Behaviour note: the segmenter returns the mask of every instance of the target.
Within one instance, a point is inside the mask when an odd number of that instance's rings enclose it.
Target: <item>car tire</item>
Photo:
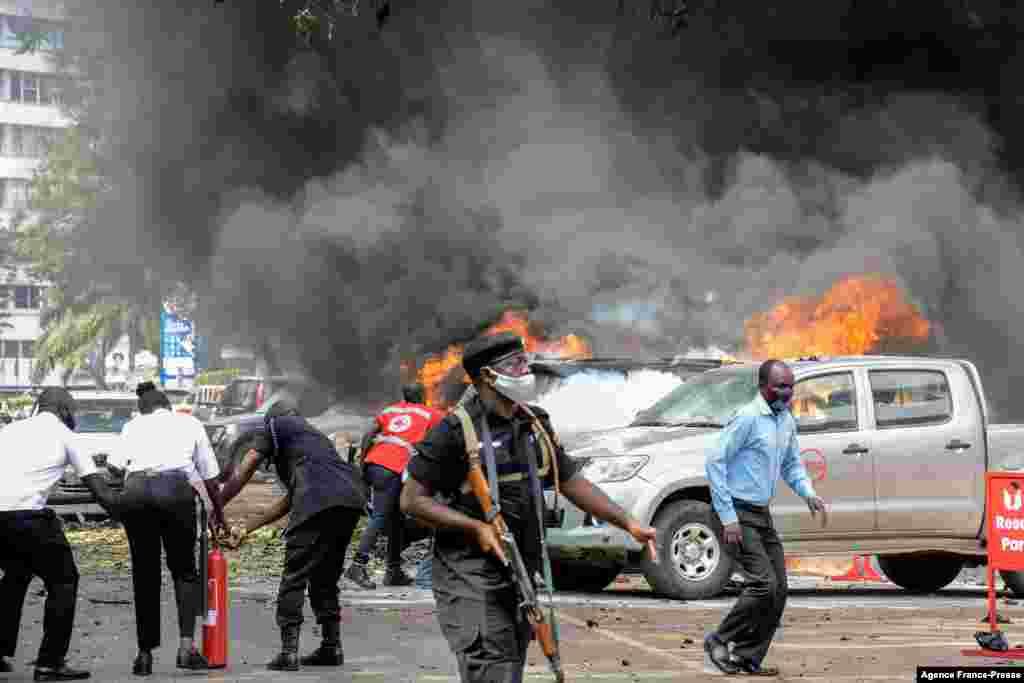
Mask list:
[[[895,584],[910,592],[920,594],[933,593],[943,588],[956,579],[964,565],[964,558],[955,555],[924,553],[897,555],[878,555],[878,563],[886,577]]]
[[[558,560],[552,560],[551,565],[554,588],[559,591],[594,592],[601,592],[614,581],[623,569],[623,565],[595,565],[578,562],[570,562]]]
[[[722,525],[710,504],[700,501],[686,500],[673,503],[658,512],[653,523],[658,535],[658,563],[653,563],[645,552],[641,561],[641,568],[648,582],[657,594],[682,600],[709,599],[721,593],[732,575],[733,559],[724,549]]]
[[[1003,580],[1007,588],[1011,591],[1014,596],[1019,598],[1024,597],[1024,572],[1019,571],[999,570],[999,573]]]

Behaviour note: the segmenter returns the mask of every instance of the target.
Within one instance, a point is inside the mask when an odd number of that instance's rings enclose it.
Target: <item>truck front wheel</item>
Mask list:
[[[913,593],[931,593],[939,590],[953,581],[963,568],[964,559],[956,555],[921,553],[898,555],[878,555],[879,565],[884,573],[892,582]]]
[[[640,565],[648,582],[657,594],[684,600],[705,599],[718,595],[724,588],[732,574],[733,560],[724,550],[721,525],[711,506],[701,501],[683,500],[671,504],[660,511],[654,521],[658,536],[658,563],[652,562],[645,552]]]

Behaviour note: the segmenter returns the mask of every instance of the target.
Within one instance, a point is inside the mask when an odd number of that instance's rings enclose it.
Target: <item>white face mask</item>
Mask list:
[[[536,384],[535,377],[531,372],[517,377],[511,377],[503,374],[495,373],[495,381],[494,386],[495,390],[503,396],[513,401],[523,403],[533,400],[536,396]]]

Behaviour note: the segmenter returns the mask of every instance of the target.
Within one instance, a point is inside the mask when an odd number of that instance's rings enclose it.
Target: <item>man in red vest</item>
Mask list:
[[[389,586],[409,586],[415,581],[401,569],[401,553],[403,549],[403,518],[399,508],[403,472],[414,451],[414,446],[425,437],[428,431],[444,418],[444,413],[424,405],[424,387],[418,383],[402,387],[404,401],[387,406],[375,419],[375,426],[368,440],[371,445],[364,461],[364,476],[373,491],[373,512],[369,523],[362,535],[359,547],[344,577],[363,588],[373,590],[376,586],[366,570],[369,557],[379,533],[387,534],[388,562],[383,584]]]

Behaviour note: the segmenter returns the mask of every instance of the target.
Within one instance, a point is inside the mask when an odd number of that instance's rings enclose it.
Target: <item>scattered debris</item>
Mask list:
[[[599,627],[599,626],[598,622],[592,619],[587,619],[586,622],[586,626],[589,628],[595,628]]]
[[[695,641],[693,639],[689,638],[684,638],[683,641],[683,643],[688,645],[690,644],[694,644]]]
[[[622,660],[621,661],[621,665],[625,667],[627,667],[631,666],[630,660],[624,659]]]
[[[983,649],[995,651],[1008,651],[1009,645],[1003,633],[998,630],[994,632],[981,631],[975,632],[975,638],[978,643]]]

